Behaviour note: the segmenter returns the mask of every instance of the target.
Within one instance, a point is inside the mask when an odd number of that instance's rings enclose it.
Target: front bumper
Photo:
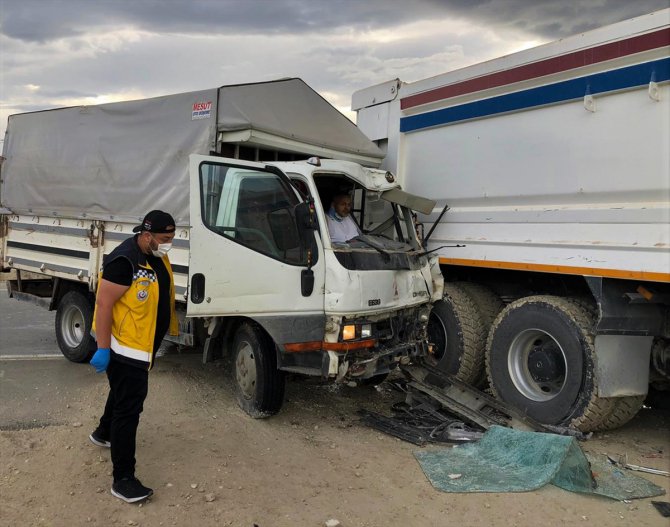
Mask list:
[[[341,353],[330,351],[323,355],[322,376],[328,378],[334,377],[337,382],[355,381],[369,378],[378,375],[388,373],[396,368],[401,364],[409,363],[411,357],[422,356],[427,353],[427,341],[421,340],[385,349],[370,356],[363,356],[359,354],[347,353]]]
[[[365,379],[392,371],[401,363],[408,363],[412,358],[423,356],[428,353],[428,345],[426,331],[428,315],[430,308],[426,306],[399,311],[390,317],[373,321],[374,329],[374,337],[377,343],[374,347],[347,351],[326,351],[322,359],[322,377],[327,378],[334,378],[340,382]],[[371,323],[369,319],[361,318],[345,319],[341,324],[364,324]]]

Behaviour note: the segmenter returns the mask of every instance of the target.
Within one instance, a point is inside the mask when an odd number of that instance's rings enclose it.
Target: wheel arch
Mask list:
[[[237,316],[231,317],[214,317],[216,325],[213,334],[208,337],[214,342],[204,346],[205,357],[204,362],[208,362],[231,355],[233,342],[236,333],[241,326],[245,324],[251,325],[254,329],[263,333],[275,346],[278,364],[281,364],[281,351],[277,339],[278,331],[272,331],[273,326],[266,321],[271,317]]]
[[[63,298],[68,292],[73,291],[79,292],[89,300],[94,307],[95,303],[95,294],[91,292],[87,283],[75,282],[75,281],[58,278],[54,278],[52,297],[49,306],[49,311],[57,310],[60,303]]]

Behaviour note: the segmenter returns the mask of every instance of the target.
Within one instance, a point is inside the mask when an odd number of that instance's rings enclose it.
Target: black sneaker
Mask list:
[[[107,439],[105,439],[99,432],[97,428],[94,432],[89,435],[89,438],[92,443],[98,446],[107,448],[111,448],[111,442]]]
[[[130,478],[123,478],[114,482],[111,489],[111,494],[116,497],[121,499],[129,503],[133,503],[144,500],[153,494],[153,489],[143,486],[137,478],[132,477]]]

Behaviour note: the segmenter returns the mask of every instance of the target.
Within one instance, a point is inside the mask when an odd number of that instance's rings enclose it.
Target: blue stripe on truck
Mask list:
[[[645,85],[652,81],[660,83],[670,79],[670,58],[667,58],[578,78],[465,104],[401,118],[400,123],[400,132],[407,133],[432,127],[448,125],[457,122],[485,117],[580,99],[589,94],[593,95],[603,93],[617,91]]]

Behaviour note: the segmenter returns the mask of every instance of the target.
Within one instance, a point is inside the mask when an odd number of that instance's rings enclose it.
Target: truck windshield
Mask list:
[[[333,251],[342,265],[349,269],[415,269],[422,265],[421,247],[416,234],[411,211],[407,208],[383,199],[380,192],[366,190],[349,178],[332,174],[314,177],[326,218],[327,229]]]

